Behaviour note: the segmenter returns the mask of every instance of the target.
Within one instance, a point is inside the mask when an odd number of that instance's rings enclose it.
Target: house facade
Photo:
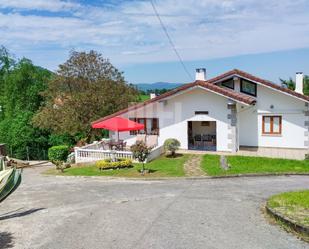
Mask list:
[[[213,151],[236,152],[241,146],[252,147],[279,148],[289,148],[301,150],[309,149],[309,116],[308,97],[302,94],[303,77],[301,72],[296,74],[296,91],[289,90],[271,82],[254,76],[245,72],[235,69],[211,79],[206,79],[206,69],[196,69],[196,81],[174,89],[166,93],[142,103],[137,104],[94,122],[94,123],[117,116],[124,117],[145,125],[145,129],[138,132],[133,131],[120,133],[120,138],[126,141],[128,145],[133,144],[140,133],[148,135],[157,136],[157,145],[162,145],[167,138],[176,138],[181,143],[181,149],[192,150],[208,150]],[[111,137],[116,136],[112,132]]]

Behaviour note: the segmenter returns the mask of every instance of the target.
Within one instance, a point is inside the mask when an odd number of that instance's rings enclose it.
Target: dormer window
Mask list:
[[[241,78],[240,87],[240,91],[243,93],[254,96],[256,97],[257,95],[257,85],[255,83],[242,79]]]
[[[233,79],[229,79],[229,80],[222,81],[221,84],[222,86],[232,89],[234,89],[234,80]]]

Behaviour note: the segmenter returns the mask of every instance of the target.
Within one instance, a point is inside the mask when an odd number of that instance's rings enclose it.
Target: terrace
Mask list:
[[[74,147],[75,155],[75,159],[76,163],[83,163],[94,162],[100,160],[111,158],[121,158],[130,159],[134,162],[133,154],[128,146],[126,146],[126,142],[121,140],[117,141],[110,139],[103,139],[100,141],[96,141],[90,144],[86,145],[82,147]],[[157,136],[153,135],[145,136],[147,135],[137,135],[136,140],[144,140],[148,146],[152,148],[151,152],[146,161],[149,162],[158,157],[163,153],[163,147],[157,145]]]

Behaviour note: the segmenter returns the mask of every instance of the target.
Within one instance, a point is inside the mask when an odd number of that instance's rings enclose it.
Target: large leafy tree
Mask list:
[[[94,51],[86,52],[80,52],[72,51],[69,59],[65,63],[60,65],[58,70],[53,80],[49,82],[48,89],[42,94],[46,99],[46,103],[35,116],[33,121],[38,127],[51,130],[55,133],[61,134],[66,133],[72,135],[91,139],[95,132],[91,128],[91,122],[99,118],[110,114],[120,109],[127,107],[129,103],[137,100],[137,91],[131,86],[126,83],[122,74],[106,59],[100,54]]]
[[[295,90],[295,81],[291,78],[290,78],[287,80],[280,79],[281,83],[281,85],[289,89],[294,90]],[[303,89],[304,95],[309,95],[309,76],[307,75],[304,76],[304,80]]]
[[[28,157],[31,159],[35,159],[44,157],[44,150],[46,150],[48,146],[48,132],[34,127],[31,123],[32,117],[42,104],[43,100],[39,93],[47,88],[47,82],[52,74],[47,70],[37,66],[33,65],[31,61],[27,59],[22,59],[16,62],[3,46],[0,50],[0,82],[1,86],[0,101],[1,108],[0,117],[0,143],[6,143],[10,152],[12,152],[14,157],[24,159]]]

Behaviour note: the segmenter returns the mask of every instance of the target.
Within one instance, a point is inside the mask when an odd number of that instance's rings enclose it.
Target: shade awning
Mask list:
[[[114,117],[109,119],[93,124],[91,128],[104,129],[115,131],[125,131],[140,130],[144,129],[144,125],[130,120],[125,118],[119,117]]]

